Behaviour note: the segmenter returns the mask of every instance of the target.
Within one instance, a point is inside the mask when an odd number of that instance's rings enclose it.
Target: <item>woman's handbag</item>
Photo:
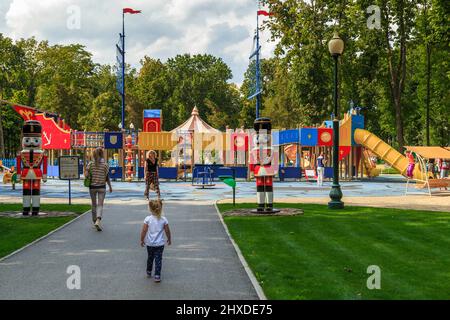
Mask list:
[[[91,184],[91,182],[92,176],[90,171],[88,168],[88,175],[89,176],[85,177],[84,182],[84,186],[89,188]]]

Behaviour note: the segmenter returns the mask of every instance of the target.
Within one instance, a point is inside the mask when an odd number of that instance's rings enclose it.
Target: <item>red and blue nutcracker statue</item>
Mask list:
[[[39,215],[40,203],[40,188],[41,180],[46,181],[47,175],[47,159],[42,148],[42,127],[39,121],[32,120],[24,122],[23,129],[22,150],[19,157],[17,157],[17,173],[21,178],[23,182],[23,215],[27,217],[30,213],[34,216]],[[43,166],[43,170],[41,170],[41,166]]]
[[[273,208],[273,177],[276,173],[275,166],[274,156],[271,139],[271,120],[268,118],[257,118],[254,123],[254,127],[255,133],[253,141],[252,158],[250,168],[254,173],[256,179],[257,195],[257,209],[253,211],[259,213],[272,213],[279,212],[279,210]]]

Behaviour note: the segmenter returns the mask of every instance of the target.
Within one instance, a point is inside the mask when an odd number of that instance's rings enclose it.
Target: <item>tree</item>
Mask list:
[[[18,79],[18,74],[20,71],[20,66],[24,57],[24,53],[21,49],[14,45],[13,41],[9,38],[5,37],[0,32],[0,99],[7,100],[13,97],[14,93],[20,86]],[[10,129],[11,125],[10,119],[11,113],[4,104],[0,104],[0,157],[5,157],[5,130],[6,132],[6,138],[14,137]],[[3,126],[6,124],[10,124],[5,127]]]
[[[86,51],[82,45],[70,45],[66,46],[58,45],[49,47],[41,56],[43,66],[41,74],[42,82],[37,88],[36,103],[37,107],[43,110],[54,112],[61,115],[71,127],[76,128],[80,125],[78,115],[90,112],[89,107],[93,98],[93,77],[96,65],[92,62],[90,53]]]

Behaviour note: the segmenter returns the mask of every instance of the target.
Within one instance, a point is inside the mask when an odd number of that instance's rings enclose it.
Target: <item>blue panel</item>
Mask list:
[[[284,130],[279,132],[279,143],[280,145],[287,144],[297,144],[300,142],[299,137],[299,130],[297,129],[291,129],[289,130]]]
[[[109,175],[111,179],[121,179],[122,177],[122,167],[110,167],[109,170]]]
[[[233,172],[232,173],[232,169],[234,169],[236,178],[242,178],[247,179],[248,168],[245,166],[241,166],[225,167],[221,164],[211,165],[196,164],[194,168],[194,175],[195,177],[195,172],[202,172],[206,171],[206,167],[209,167],[212,171],[212,177],[214,178],[218,178],[219,176],[228,175],[232,176]]]
[[[59,177],[59,166],[55,165],[50,165],[48,166],[47,167],[47,176],[52,177]]]
[[[1,161],[3,166],[10,168],[13,166],[17,169],[16,158],[2,158],[0,159]]]
[[[318,132],[317,128],[301,128],[300,131],[300,142],[302,146],[316,146],[318,143]]]
[[[354,140],[354,133],[355,129],[364,129],[364,116],[360,115],[352,115],[352,124],[351,128],[352,132],[351,137],[351,141],[352,145],[357,145],[355,141]]]
[[[272,146],[277,146],[281,143],[279,143],[280,131],[276,130],[272,131],[271,130],[272,140]]]
[[[144,110],[144,118],[161,118],[161,110],[159,109],[148,109]]]
[[[138,167],[138,178],[140,179],[144,178],[144,167]]]
[[[331,178],[329,179],[333,178],[333,167],[325,167],[324,174],[324,178]]]
[[[177,179],[177,177],[178,171],[176,167],[160,167],[158,168],[159,174],[159,178],[166,179]]]
[[[122,133],[118,132],[105,132],[104,141],[104,145],[105,149],[122,149],[123,147],[123,137]]]
[[[284,179],[291,178],[300,179],[302,176],[302,172],[300,167],[280,167],[279,172],[279,177],[282,182]]]

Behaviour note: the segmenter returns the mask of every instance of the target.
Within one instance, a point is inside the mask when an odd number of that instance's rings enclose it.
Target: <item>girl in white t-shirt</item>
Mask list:
[[[165,241],[164,232],[167,237],[167,244],[171,246],[171,234],[167,219],[162,214],[162,204],[161,200],[153,200],[149,202],[149,209],[152,214],[145,218],[141,233],[141,245],[142,247],[146,246],[148,254],[147,265],[147,275],[150,279],[152,275],[153,260],[155,263],[154,282],[160,282],[161,280],[162,256],[166,239]]]

